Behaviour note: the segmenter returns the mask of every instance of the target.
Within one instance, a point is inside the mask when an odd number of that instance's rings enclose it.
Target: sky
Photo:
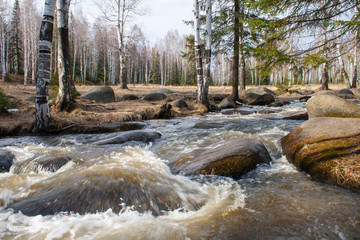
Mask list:
[[[192,20],[193,16],[193,0],[142,0],[142,7],[147,11],[146,15],[135,18],[135,23],[140,26],[146,37],[152,44],[164,37],[169,30],[178,30],[180,35],[189,34],[193,32],[192,27],[188,26],[183,23],[183,20]],[[97,8],[93,2],[96,1],[102,2],[102,0],[74,0],[78,2],[75,6],[71,6],[71,8],[82,8],[84,14],[88,8],[90,10],[88,16],[90,18],[94,15],[99,14]],[[36,0],[39,7],[43,10],[44,0]],[[13,0],[9,0],[12,7]]]
[[[143,0],[145,5],[149,8],[147,15],[143,16],[138,19],[138,25],[142,27],[142,29],[146,36],[150,41],[154,42],[164,37],[169,30],[173,30],[177,29],[181,35],[185,34],[189,34],[193,31],[191,27],[184,24],[182,20],[192,20],[193,16],[193,0]]]

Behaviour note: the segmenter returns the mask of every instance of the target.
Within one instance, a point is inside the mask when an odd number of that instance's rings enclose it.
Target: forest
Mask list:
[[[245,80],[247,84],[303,84],[322,82],[323,71],[327,71],[329,82],[346,82],[350,87],[354,87],[357,81],[358,41],[358,1],[293,1],[287,0],[279,1],[253,0],[231,1],[216,1],[212,2],[212,48],[211,85],[232,85],[232,74],[234,46],[239,45],[242,64],[238,66],[245,69]],[[122,10],[129,19],[121,19],[123,33],[119,34],[117,27],[116,3],[122,4],[121,1],[107,0],[103,8],[104,15],[90,23],[76,4],[70,6],[72,10],[69,16],[69,37],[72,80],[79,84],[105,84],[114,85],[120,82],[120,51],[125,53],[124,65],[127,83],[152,83],[166,85],[179,85],[196,84],[196,71],[194,53],[194,35],[180,36],[176,30],[172,30],[161,40],[151,45],[145,37],[140,27],[130,20],[131,15],[136,15],[141,1],[127,1]],[[36,2],[30,0],[16,1],[12,7],[7,1],[1,1],[0,23],[1,43],[1,73],[5,82],[7,73],[24,75],[24,85],[35,84],[37,69],[40,25],[42,16]],[[200,25],[205,25],[205,1],[200,1]],[[51,74],[53,82],[57,79],[58,71],[57,67],[52,67]],[[54,31],[53,49],[57,48],[58,32]],[[57,51],[53,51],[52,66],[57,66]],[[201,37],[205,39],[205,28],[201,27]],[[239,35],[238,44],[234,40],[234,34]],[[123,40],[119,47],[119,35]],[[192,24],[191,19],[183,19]],[[58,23],[55,19],[55,30]]]
[[[55,103],[56,109],[70,111],[74,109],[73,98],[76,93],[75,84],[86,85],[90,84],[111,85],[119,84],[122,89],[127,89],[129,84],[191,85],[198,85],[197,100],[211,110],[208,94],[209,85],[232,85],[231,99],[235,101],[239,100],[239,90],[244,91],[247,85],[283,85],[287,86],[320,83],[325,91],[330,83],[344,83],[350,88],[355,88],[359,78],[358,70],[359,16],[359,1],[345,1],[239,0],[227,1],[194,0],[194,19],[184,20],[184,24],[192,25],[195,33],[183,37],[175,30],[169,31],[163,39],[153,44],[148,41],[139,26],[133,20],[135,16],[143,13],[141,0],[108,0],[96,4],[103,14],[91,22],[84,15],[75,2],[68,0],[46,0],[42,16],[34,1],[26,0],[15,0],[11,8],[7,1],[1,1],[0,25],[1,41],[1,72],[4,83],[10,74],[24,75],[24,85],[32,84],[37,86],[36,107],[37,122],[49,115],[48,105],[49,85],[58,88],[58,96]]]

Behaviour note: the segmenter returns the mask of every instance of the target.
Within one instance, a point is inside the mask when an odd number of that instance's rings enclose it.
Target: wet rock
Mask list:
[[[284,106],[284,103],[281,101],[276,101],[272,103],[268,106],[273,107],[280,107]]]
[[[263,95],[267,93],[269,93],[273,95],[274,96],[277,94],[273,91],[265,87],[255,87],[257,88],[252,88],[247,90],[246,93],[254,93],[258,95]]]
[[[265,114],[263,115],[275,113],[278,111],[270,110],[261,110],[257,112],[260,114]]]
[[[185,159],[181,159],[170,165],[175,173],[181,173],[185,175],[196,175],[200,174],[209,175],[217,175],[231,177],[237,179],[243,175],[255,169],[258,164],[271,162],[271,158],[264,144],[257,140],[246,137],[241,137],[225,145],[203,153],[189,160]]]
[[[12,165],[13,165],[15,157],[14,154],[8,151],[2,150],[0,150],[0,173],[5,172],[9,172]]]
[[[356,118],[313,118],[301,125],[286,136],[281,141],[283,152],[289,161],[295,165],[301,171],[305,171],[314,179],[319,181],[328,183],[355,190],[360,190],[360,177],[359,173],[360,167],[360,119]]]
[[[230,109],[228,110],[224,110],[220,112],[224,115],[232,115],[236,114],[245,115],[250,115],[255,113],[255,111],[254,110],[250,110],[234,109]]]
[[[304,112],[300,112],[294,113],[289,116],[282,118],[285,120],[307,120],[309,119],[308,114],[306,111]]]
[[[263,106],[264,105],[268,105],[274,102],[275,102],[275,98],[272,94],[268,93],[263,94],[261,95],[254,93],[250,93],[252,92],[246,94],[247,105],[259,105]]]
[[[41,170],[50,172],[54,172],[58,171],[61,167],[65,165],[72,160],[71,158],[67,157],[61,157],[59,158],[51,159],[40,161],[38,163],[38,170]]]
[[[300,97],[299,100],[301,102],[306,102],[313,96],[302,96],[304,97]]]
[[[93,89],[87,93],[83,96],[82,96],[84,99],[93,100],[99,103],[107,103],[114,102],[115,100],[115,96],[114,92],[112,88],[108,86],[100,86]]]
[[[339,97],[332,95],[318,95],[311,98],[307,103],[306,107],[310,118],[321,117],[343,117],[360,118],[360,106],[357,105]]]
[[[132,131],[130,132],[123,133],[120,135],[112,138],[99,141],[94,143],[96,145],[120,144],[126,143],[129,142],[138,142],[147,143],[152,142],[160,138],[161,134],[157,132],[149,131]]]
[[[136,96],[137,95],[132,94],[124,94],[121,98],[120,100],[123,101],[131,101],[140,99]]]
[[[160,88],[156,89],[153,93],[158,93],[167,94],[171,94],[175,93],[175,91],[165,88]]]
[[[148,101],[159,101],[164,100],[168,97],[165,94],[161,93],[152,93],[145,95],[143,98],[143,100]]]
[[[149,212],[156,216],[168,211],[183,208],[186,210],[196,210],[203,206],[205,197],[204,197],[194,189],[182,182],[178,181],[175,188],[171,181],[175,181],[165,174],[148,169],[143,166],[123,168],[118,165],[109,167],[104,162],[102,165],[58,175],[33,187],[37,189],[29,196],[16,202],[10,206],[16,212],[21,212],[26,215],[30,216],[43,215],[54,215],[63,212],[71,212],[81,214],[103,212],[112,209],[113,212],[118,213],[126,207],[131,207],[140,213]],[[192,192],[192,195],[184,195],[183,192]]]
[[[228,98],[224,98],[218,106],[221,109],[235,108],[237,107],[236,103],[232,100]]]
[[[119,123],[107,124],[103,125],[93,126],[92,129],[93,132],[102,133],[112,132],[127,131],[140,130],[146,127],[147,125],[146,123],[140,122],[122,122],[124,123]]]
[[[170,104],[174,107],[181,108],[187,108],[188,106],[188,104],[184,101],[186,100],[180,99],[174,101]]]

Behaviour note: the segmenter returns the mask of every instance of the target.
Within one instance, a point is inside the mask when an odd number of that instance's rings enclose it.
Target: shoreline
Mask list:
[[[121,131],[123,123],[140,122],[148,120],[173,118],[204,114],[206,111],[203,106],[196,104],[196,86],[163,86],[150,84],[146,85],[140,84],[135,85],[129,84],[129,89],[124,90],[117,86],[111,86],[115,94],[115,102],[109,103],[97,103],[93,101],[86,100],[80,97],[76,98],[76,109],[69,113],[65,112],[55,112],[51,107],[51,116],[52,120],[50,124],[49,130],[46,134],[100,133]],[[21,101],[16,111],[0,115],[0,137],[6,137],[24,135],[37,135],[32,132],[35,119],[35,96],[36,88],[33,86],[26,86],[12,82],[0,83],[0,88],[12,99],[17,99]],[[165,88],[176,92],[168,95],[166,100],[149,102],[141,99],[129,101],[120,101],[123,94],[133,94],[141,97],[160,88]],[[217,104],[224,98],[230,96],[232,90],[231,86],[210,86],[209,93],[210,100],[213,104]],[[293,86],[294,92],[289,92],[276,96],[277,101],[280,99],[302,97],[294,90],[316,90],[321,85]],[[189,106],[186,108],[175,108],[169,105],[177,99],[184,99]],[[96,86],[83,86],[77,85],[76,89],[82,96]],[[329,84],[331,91],[335,91],[346,88],[345,84]],[[277,86],[263,86],[275,91],[277,90]],[[259,86],[247,86],[247,89],[253,88]],[[127,126],[126,129],[133,130]],[[55,93],[50,92],[50,96]],[[50,105],[52,101],[50,98]]]

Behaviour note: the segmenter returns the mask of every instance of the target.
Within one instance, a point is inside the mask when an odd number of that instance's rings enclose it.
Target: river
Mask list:
[[[297,171],[281,153],[280,139],[303,122],[298,120],[284,120],[283,117],[304,110],[305,103],[294,102],[281,108],[259,107],[240,107],[237,112],[232,111],[166,120],[147,121],[147,129],[161,133],[162,137],[151,144],[130,143],[118,145],[96,146],[94,142],[113,137],[121,133],[82,135],[72,135],[37,137],[31,136],[6,138],[0,139],[0,149],[10,151],[16,155],[15,164],[9,173],[0,173],[0,239],[179,239],[344,239],[360,239],[360,195],[344,189],[313,181],[307,174]],[[266,146],[273,160],[270,165],[262,165],[239,180],[216,176],[198,176],[188,177],[173,174],[167,165],[181,158],[189,158],[207,150],[236,140],[240,136],[248,136],[262,141]],[[13,211],[9,206],[20,199],[58,188],[62,191],[70,185],[74,186],[61,197],[82,204],[86,200],[88,204],[96,207],[99,201],[98,191],[116,192],[119,187],[129,186],[128,196],[121,198],[121,210],[115,211],[119,206],[107,209],[100,208],[98,212],[82,214],[65,212],[52,215],[27,216]],[[39,168],[36,161],[55,157],[64,157],[72,159],[55,173]],[[147,204],[147,208],[158,210],[158,214],[150,211],[139,211]],[[139,202],[137,197],[150,197],[149,201]],[[165,210],[160,207],[172,205],[172,209]],[[132,191],[136,187],[141,193]],[[91,195],[87,190],[92,187]]]

